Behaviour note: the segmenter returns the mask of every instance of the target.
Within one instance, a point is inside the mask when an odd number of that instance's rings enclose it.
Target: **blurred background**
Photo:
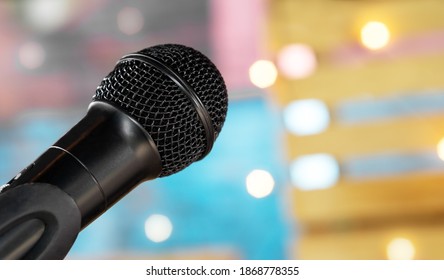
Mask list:
[[[224,128],[209,156],[177,174],[144,183],[80,233],[67,259],[444,259],[444,34],[444,1],[420,0],[355,1],[345,0],[204,0],[184,1],[162,0],[7,0],[0,3],[0,182],[7,182],[44,151],[84,116],[96,88],[122,55],[157,44],[180,43],[198,49],[213,60],[224,76],[229,91],[230,105]]]

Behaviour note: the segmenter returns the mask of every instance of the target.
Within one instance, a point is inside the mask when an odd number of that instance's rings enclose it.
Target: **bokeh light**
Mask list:
[[[272,175],[268,171],[256,169],[249,173],[246,178],[246,186],[248,193],[252,196],[256,198],[262,198],[267,196],[272,193],[275,183]]]
[[[167,216],[159,214],[154,214],[149,216],[145,223],[145,233],[147,238],[152,241],[157,243],[162,242],[168,239],[171,235],[173,230],[173,226],[170,220]]]
[[[298,100],[294,101],[287,105],[283,112],[283,118],[285,126],[291,133],[298,135],[308,135],[315,134],[319,133],[323,131],[329,126],[330,122],[330,118],[329,111],[327,106],[322,100],[314,99],[308,99],[304,100]]]
[[[305,78],[309,76],[315,71],[317,64],[316,56],[313,50],[310,46],[303,44],[293,44],[285,46],[278,54],[277,61],[278,68],[281,73],[285,76],[292,79],[300,79]]]
[[[25,21],[29,24],[30,27],[40,32],[45,33],[53,32],[57,30],[67,23],[69,19],[72,8],[72,0],[24,0],[23,3],[23,13]]]
[[[437,153],[440,159],[444,161],[444,138],[443,138],[438,142],[437,149]]]
[[[123,33],[127,35],[134,35],[140,32],[142,29],[144,25],[144,18],[142,14],[139,9],[131,7],[124,7],[124,8],[120,10],[117,16],[117,23],[119,30]]]
[[[399,237],[392,240],[391,240],[387,246],[387,258],[393,260],[410,260],[414,259],[415,255],[415,248],[414,244],[408,239]]]
[[[390,39],[390,33],[387,27],[383,22],[372,21],[365,24],[361,30],[361,41],[364,46],[369,49],[373,50],[377,50],[385,47],[388,43]]]
[[[42,45],[36,42],[27,42],[20,47],[18,51],[18,59],[21,65],[26,68],[32,70],[32,69],[36,69],[42,66],[45,60],[46,56],[45,50],[44,49]]]
[[[278,73],[276,67],[273,62],[266,60],[259,60],[253,63],[249,69],[249,73],[250,81],[256,86],[260,88],[266,88],[272,86],[275,82],[277,78]]]
[[[290,177],[293,185],[302,190],[309,191],[307,190],[325,189],[333,186],[338,181],[340,174],[339,164],[334,157],[328,154],[313,154],[299,157],[290,164]]]

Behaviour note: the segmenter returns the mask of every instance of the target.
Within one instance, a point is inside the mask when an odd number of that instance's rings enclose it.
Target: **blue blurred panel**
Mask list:
[[[69,129],[72,121],[55,117],[55,114],[47,112],[39,113],[34,115],[30,113],[26,116],[22,116],[17,118],[12,125],[7,128],[1,130],[2,138],[0,141],[0,185],[8,181],[13,177],[21,170],[32,162]]]
[[[444,92],[441,90],[422,90],[424,91],[400,92],[396,92],[384,97],[372,98],[353,98],[341,102],[336,109],[336,114],[340,122],[353,123],[377,121],[385,120],[393,118],[412,117],[436,115],[442,115],[444,110]]]
[[[63,119],[59,119],[53,116],[44,116],[36,115],[21,120],[16,129],[16,136],[20,143],[15,143],[16,152],[20,157],[20,161],[25,163],[27,165],[33,161],[46,150],[65,133],[72,127],[68,126],[71,122]]]
[[[138,254],[167,254],[171,252],[223,247],[234,250],[240,258],[255,259],[279,259],[286,258],[286,248],[289,236],[289,229],[282,204],[282,191],[284,184],[284,167],[280,156],[279,127],[279,116],[270,109],[265,101],[260,99],[231,102],[227,119],[221,134],[209,156],[203,160],[174,175],[149,182],[139,187],[121,202],[83,232],[72,251],[73,256],[98,249],[98,254],[119,250],[127,252],[134,251]],[[248,194],[245,187],[245,178],[250,171],[258,168],[267,170],[274,176],[276,183],[275,191],[268,197],[261,199],[255,199]],[[144,222],[152,214],[163,214],[170,218],[174,227],[171,237],[163,243],[154,243],[145,237]]]
[[[285,241],[287,237],[287,227],[283,217],[280,191],[284,185],[282,160],[280,156],[279,127],[279,116],[272,111],[264,100],[257,99],[231,103],[227,119],[221,134],[208,158],[191,166],[182,172],[170,177],[162,179],[161,186],[155,186],[155,192],[164,192],[160,195],[167,200],[157,200],[161,205],[155,205],[151,211],[163,211],[172,217],[176,232],[163,246],[194,246],[216,244],[225,244],[239,250],[240,257],[251,259],[285,258]],[[246,192],[245,179],[249,172],[257,168],[268,170],[276,179],[276,188],[273,194],[263,199],[255,199]],[[140,243],[143,237],[139,235]]]
[[[119,211],[118,206],[113,208],[96,220],[89,226],[85,230],[80,233],[67,258],[98,258],[113,254],[125,248],[124,244],[120,244],[119,238],[120,240],[122,237],[122,233],[126,230],[121,224],[126,222],[121,216],[122,211]]]

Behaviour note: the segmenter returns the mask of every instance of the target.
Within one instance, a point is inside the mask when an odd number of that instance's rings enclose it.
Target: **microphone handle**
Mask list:
[[[137,122],[115,107],[105,102],[92,102],[85,117],[36,160],[9,182],[0,194],[7,191],[15,186],[30,183],[47,183],[58,187],[71,196],[77,204],[82,216],[82,229],[143,181],[156,178],[161,170],[161,160],[155,144],[151,137]]]
[[[69,250],[79,231],[84,228],[143,181],[158,177],[161,170],[161,160],[155,144],[151,137],[136,121],[120,110],[105,102],[92,102],[86,116],[35,161],[0,189],[0,258],[63,258]],[[57,247],[56,252],[42,253],[48,245]],[[59,233],[65,228],[69,233]],[[57,239],[60,234],[66,237]],[[63,250],[58,247],[69,246]]]

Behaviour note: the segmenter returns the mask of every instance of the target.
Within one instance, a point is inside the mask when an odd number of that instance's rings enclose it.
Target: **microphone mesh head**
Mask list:
[[[194,106],[186,94],[182,92],[175,82],[155,67],[138,60],[123,60],[118,63],[115,68],[99,85],[92,101],[102,101],[110,103],[119,108],[141,124],[151,136],[156,144],[162,161],[161,177],[176,173],[202,157],[206,149],[206,136],[204,127]],[[215,139],[220,132],[226,117],[228,102],[226,86],[221,75],[215,66],[206,56],[191,48],[182,45],[169,44],[150,47],[137,52],[155,58],[171,68],[185,80],[194,90],[208,112],[215,130]]]

